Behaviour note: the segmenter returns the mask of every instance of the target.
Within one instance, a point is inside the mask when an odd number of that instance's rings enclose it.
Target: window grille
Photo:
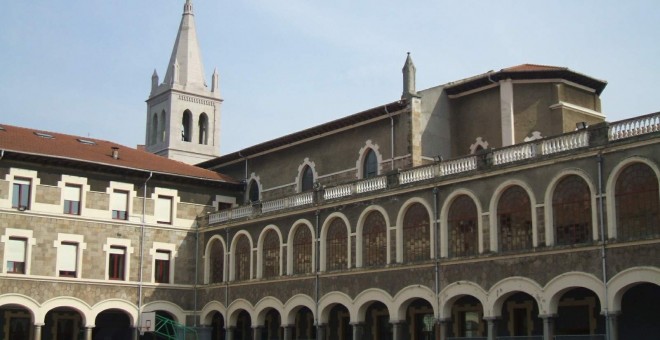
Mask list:
[[[235,276],[236,280],[250,280],[250,267],[251,251],[249,242],[248,238],[244,235],[240,235],[238,240],[236,244],[235,261]]]
[[[563,245],[577,244],[588,242],[591,238],[592,213],[591,212],[591,194],[587,183],[580,177],[576,175],[571,175],[562,179],[557,185],[553,194],[553,219],[555,231],[556,244]]]
[[[651,237],[660,234],[660,207],[658,185],[658,179],[653,171],[648,165],[641,163],[634,163],[624,168],[621,172],[616,183],[615,193],[617,229],[617,237],[621,240],[626,240],[641,239]]]
[[[224,264],[224,248],[222,244],[219,240],[213,240],[210,251],[210,283],[216,283],[223,282]]]
[[[415,203],[408,208],[404,216],[403,227],[404,257],[404,262],[416,262],[430,259],[430,231],[429,227],[430,221],[427,209],[421,203]]]
[[[280,243],[278,235],[273,229],[267,231],[265,237],[264,235],[264,240],[262,252],[263,256],[263,278],[269,278],[274,277],[279,275],[280,251]]]
[[[476,206],[472,198],[466,195],[459,195],[450,205],[448,217],[449,245],[450,256],[454,257],[471,256],[476,255],[478,250],[478,216]]]
[[[531,205],[530,200],[525,190],[519,186],[512,186],[502,194],[498,203],[498,215],[500,247],[501,251],[512,251],[523,250],[532,248],[532,228]]]
[[[348,245],[347,244],[348,237],[347,232],[347,228],[343,220],[339,218],[334,218],[328,228],[326,239],[326,270],[339,270],[346,269],[348,265],[347,258]]]
[[[363,228],[363,239],[362,243],[363,251],[363,265],[367,267],[385,265],[387,260],[387,232],[385,220],[381,213],[372,210],[366,217]]]
[[[312,271],[312,237],[309,228],[305,225],[298,225],[295,229],[293,244],[293,253],[294,269],[293,273],[296,274],[308,273]]]

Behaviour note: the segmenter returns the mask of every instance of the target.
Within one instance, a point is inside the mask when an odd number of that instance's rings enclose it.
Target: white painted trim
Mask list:
[[[602,119],[605,119],[605,115],[603,113],[593,110],[574,104],[561,101],[560,102],[550,105],[549,108],[551,110],[563,109],[567,109]]]
[[[76,273],[75,278],[79,278],[82,277],[82,269],[83,271],[82,260],[83,250],[87,249],[87,245],[84,241],[84,236],[82,235],[76,234],[58,233],[58,237],[57,240],[53,241],[53,245],[56,249],[57,256],[54,276],[59,277],[60,258],[59,249],[63,242],[73,243],[77,244],[76,265]]]

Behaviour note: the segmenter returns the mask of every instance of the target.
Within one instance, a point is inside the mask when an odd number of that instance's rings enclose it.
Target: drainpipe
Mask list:
[[[439,239],[440,241],[439,234],[440,232],[437,220],[438,220],[438,214],[437,210],[438,202],[438,195],[439,191],[438,187],[433,187],[433,229],[435,232],[434,242],[435,272],[435,284],[436,306],[436,325],[439,324],[440,312],[439,308],[440,306],[439,283],[440,277],[439,258],[440,260],[439,251]]]
[[[315,263],[316,268],[315,286],[315,305],[316,309],[315,316],[316,333],[317,339],[320,334],[320,329],[321,327],[319,317],[319,308],[320,276],[319,278],[320,270],[320,238],[319,231],[320,211],[316,209],[315,215],[315,219],[316,227],[315,225],[316,232]]]
[[[393,118],[391,114],[388,110],[386,105],[384,105],[384,109],[390,119],[391,137],[390,143],[391,153],[391,170],[394,170],[394,123]]]
[[[149,177],[145,180],[143,190],[143,201],[141,225],[141,233],[139,247],[140,251],[139,262],[139,266],[138,299],[138,328],[136,328],[136,332],[138,332],[141,325],[142,303],[143,304],[142,296],[143,286],[143,271],[144,249],[145,228],[146,220],[146,205],[147,185],[148,181],[152,178],[153,172],[149,172]]]
[[[603,191],[602,185],[603,159],[601,152],[597,156],[598,168],[598,183],[599,205],[598,207],[599,211],[599,220],[601,248],[602,276],[604,287],[604,293],[605,297],[604,306],[604,311],[606,330],[606,340],[611,340],[611,331],[609,319],[608,294],[607,266],[606,247],[606,241],[604,223],[604,214]]]
[[[197,295],[198,278],[199,256],[199,224],[196,220],[195,224],[196,224],[195,240],[196,238],[195,251],[195,270],[194,293],[194,306],[193,323],[193,327],[197,328],[197,311],[198,313],[197,306],[197,299],[198,293]]]
[[[225,319],[224,321],[227,329],[229,327],[228,322],[228,317],[227,312],[229,304],[229,274],[230,262],[229,253],[228,249],[225,249],[226,257],[225,266],[224,264],[223,268],[226,273],[225,278],[224,276],[225,286]],[[228,248],[230,244],[229,239],[229,228],[225,228],[226,234],[226,244],[225,248]]]

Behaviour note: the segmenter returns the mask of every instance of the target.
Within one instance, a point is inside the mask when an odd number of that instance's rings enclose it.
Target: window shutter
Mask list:
[[[64,196],[64,200],[73,201],[80,201],[80,187],[67,185],[66,187],[65,185],[63,196]]]
[[[111,246],[109,250],[109,254],[117,254],[124,255],[126,251],[125,248],[121,247],[117,247]]]
[[[69,243],[62,243],[58,249],[58,253],[59,270],[75,272],[77,265],[77,244]]]
[[[6,252],[6,261],[21,262],[25,262],[25,252],[26,240],[22,239],[14,239],[10,238],[7,242],[5,246],[7,247]]]
[[[158,196],[156,204],[156,217],[158,222],[164,222],[171,223],[172,198],[171,197]]]
[[[155,255],[155,259],[158,260],[170,260],[170,253],[166,251],[156,251]]]
[[[120,211],[127,211],[127,194],[126,192],[118,191],[114,191],[111,196],[111,210]]]

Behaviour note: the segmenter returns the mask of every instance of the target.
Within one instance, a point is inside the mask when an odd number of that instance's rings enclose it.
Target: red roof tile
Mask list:
[[[237,183],[234,179],[219,173],[163,157],[108,141],[85,137],[76,136],[0,124],[0,149],[6,151],[57,158],[81,161],[115,167],[151,171],[158,173],[198,178],[205,180],[221,181],[229,183]],[[119,154],[118,160],[112,157],[112,147],[118,148]]]
[[[510,72],[521,72],[538,71],[561,70],[567,70],[567,68],[565,67],[560,67],[547,65],[529,64],[523,64],[511,67],[502,69],[501,71]]]

